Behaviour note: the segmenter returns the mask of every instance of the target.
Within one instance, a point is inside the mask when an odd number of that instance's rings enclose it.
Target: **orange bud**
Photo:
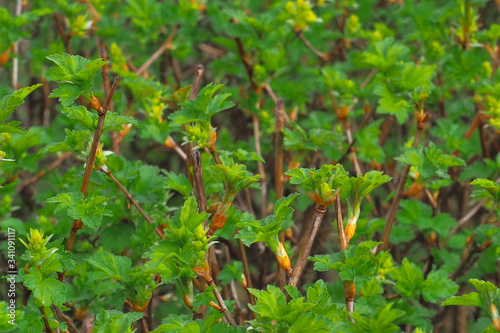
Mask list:
[[[164,144],[165,146],[171,149],[174,149],[176,145],[176,144],[170,136],[165,140]]]
[[[337,107],[336,112],[337,116],[339,120],[343,120],[347,118],[349,112],[349,108],[348,107],[344,105],[339,110]]]
[[[205,262],[204,266],[200,267],[196,267],[192,268],[193,271],[206,282],[210,285],[213,281],[213,280],[210,274],[210,270],[207,262]]]
[[[91,98],[89,103],[91,107],[95,110],[99,112],[101,112],[102,108],[100,104],[100,103],[97,98],[93,95]]]
[[[29,274],[28,269],[29,271],[30,266],[27,262],[24,268],[24,270],[25,274]]]
[[[357,224],[355,224],[347,223],[347,224],[345,228],[345,234],[349,241],[351,240],[355,232]]]
[[[293,242],[295,242],[294,236],[293,234],[293,230],[290,226],[289,228],[285,230],[285,237]]]
[[[183,295],[183,300],[186,305],[187,306],[191,309],[193,309],[192,303],[192,299],[193,299],[192,295]]]
[[[241,283],[242,287],[246,289],[247,287],[247,283],[246,278],[242,273],[242,281]]]
[[[210,228],[215,231],[220,229],[223,228],[227,219],[227,218],[224,213],[217,212],[212,219],[211,227]]]
[[[368,103],[366,103],[363,108],[364,108],[364,114],[367,115],[370,113],[370,104]]]
[[[421,183],[418,182],[411,184],[409,188],[405,191],[405,195],[409,196],[413,196],[416,195],[422,191],[424,187],[425,183]]]
[[[494,304],[492,302],[490,305],[491,318],[492,324],[496,331],[500,332],[500,315],[498,310]]]
[[[134,303],[131,303],[132,307],[135,312],[144,312],[147,308],[149,304],[150,300],[148,300],[145,302],[140,306]]]
[[[89,309],[89,307],[87,306],[82,308],[81,308],[76,311],[75,318],[76,320],[80,321],[84,320]]]
[[[353,299],[356,293],[356,287],[355,282],[351,281],[346,281],[345,284],[346,288],[347,286],[346,291],[347,296],[346,294],[347,299]]]
[[[282,243],[280,242],[278,247],[277,252],[275,255],[280,267],[288,273],[292,272],[291,271],[291,263],[287,253]]]
[[[11,47],[9,47],[6,51],[0,54],[0,66],[2,66],[9,61],[11,49]]]
[[[214,130],[211,135],[209,146],[210,149],[213,150],[215,149],[215,143],[217,139],[217,134],[215,130]]]
[[[215,309],[221,312],[224,310],[220,307],[221,306],[212,301],[210,301],[209,304],[211,306]]]

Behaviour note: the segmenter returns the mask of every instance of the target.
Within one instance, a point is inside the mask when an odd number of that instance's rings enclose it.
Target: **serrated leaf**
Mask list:
[[[424,280],[422,270],[412,263],[406,258],[404,258],[401,266],[396,269],[392,270],[390,274],[392,278],[396,281],[396,285],[395,289],[403,296],[409,298],[413,296],[418,295],[422,289]]]
[[[446,299],[445,301],[441,302],[441,306],[452,305],[458,305],[471,306],[482,307],[482,299],[480,294],[476,292],[473,292],[459,296],[453,296]]]
[[[20,105],[24,103],[24,99],[34,90],[41,86],[41,84],[38,84],[23,88],[22,88],[9,95],[3,97],[0,102],[0,124],[4,123],[8,116]],[[8,127],[15,127],[13,123]]]
[[[423,284],[422,294],[425,300],[430,302],[437,303],[440,299],[448,297],[454,295],[458,292],[459,286],[452,280],[448,277],[448,273],[444,270],[437,270],[439,271],[434,271],[429,274]]]
[[[68,107],[80,96],[81,92],[78,86],[71,83],[61,83],[58,88],[54,89],[49,96],[51,98],[55,98],[59,97],[59,101],[60,101],[63,107]]]
[[[91,258],[85,260],[100,271],[100,274],[96,277],[99,279],[112,279],[120,281],[125,281],[130,273],[132,263],[130,258],[122,256],[117,256],[107,251],[105,251],[98,253],[94,254]]]
[[[79,87],[80,91],[86,91],[91,89],[93,84],[92,79],[100,68],[106,64],[102,59],[89,60],[77,55],[61,54],[54,54],[46,57],[48,59],[56,64],[47,71],[46,76],[47,80],[51,81],[68,82],[73,83]]]
[[[29,289],[33,291],[33,295],[36,301],[39,306],[49,306],[53,304],[57,306],[61,306],[65,302],[66,298],[66,288],[63,283],[54,278],[44,277],[40,271],[34,267],[32,267],[28,270],[29,274],[25,275],[24,280],[24,285]]]

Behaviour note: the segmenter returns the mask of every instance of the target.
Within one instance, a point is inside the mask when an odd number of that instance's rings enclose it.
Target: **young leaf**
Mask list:
[[[61,306],[66,300],[66,288],[63,283],[54,278],[44,277],[40,271],[34,267],[32,267],[28,270],[29,274],[25,275],[24,280],[24,285],[29,289],[33,291],[33,294],[36,301],[37,305],[42,306],[49,306],[54,303],[57,306]]]
[[[15,121],[9,122],[4,124],[4,123],[11,113],[20,105],[24,103],[24,99],[34,90],[41,86],[41,84],[38,84],[20,89],[9,95],[3,97],[0,102],[0,133],[4,132],[9,133],[15,133],[24,134],[24,129],[17,127],[21,122]]]

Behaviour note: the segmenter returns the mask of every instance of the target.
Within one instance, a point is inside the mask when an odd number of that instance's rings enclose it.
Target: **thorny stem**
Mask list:
[[[308,240],[304,243],[304,247],[301,251],[295,267],[293,268],[291,276],[289,281],[289,285],[296,287],[301,274],[304,269],[308,256],[313,244],[318,230],[322,220],[326,212],[326,207],[316,204],[315,211],[312,220],[312,227],[308,231],[306,238]]]
[[[92,170],[94,166],[96,156],[99,145],[106,114],[109,108],[113,96],[122,77],[117,77],[114,81],[112,86],[103,106],[99,113],[99,117],[90,152],[88,157],[80,191],[84,197],[86,196],[87,188]],[[83,229],[83,223],[79,220],[74,219],[73,222],[70,234],[65,249],[71,252],[78,230]],[[64,278],[65,272],[62,272],[59,276],[59,281],[64,282]]]
[[[72,320],[62,312],[60,308],[53,304],[50,307],[54,314],[58,319],[59,321],[63,321],[67,324],[69,332],[72,333],[79,333],[79,331],[75,326]]]
[[[346,250],[349,245],[349,241],[345,234],[343,223],[341,207],[341,203],[339,199],[337,193],[337,199],[335,205],[336,216],[339,241],[339,247],[341,252]],[[354,319],[348,314],[354,312],[354,301],[353,296],[355,295],[350,295],[349,290],[349,283],[354,283],[349,281],[343,281],[344,288],[345,302],[349,320],[354,323]]]
[[[381,241],[383,242],[377,249],[376,253],[379,253],[384,250],[388,248],[389,237],[395,218],[399,205],[399,203],[402,198],[405,185],[411,166],[407,165],[404,170],[401,176],[398,186],[396,194],[391,205],[387,220],[382,236]],[[413,148],[417,148],[422,135],[425,123],[430,119],[430,115],[425,114],[425,118],[417,121],[417,130],[413,144]]]
[[[275,140],[275,179],[276,201],[282,198],[284,194],[283,169],[283,135],[282,131],[284,127],[284,118],[283,116],[285,112],[284,107],[284,103],[280,97],[277,102],[276,115]],[[280,266],[278,269],[277,280],[278,286],[282,289],[286,283],[286,273]],[[280,244],[284,244],[285,240],[285,235],[282,231],[279,235]]]
[[[42,306],[38,308],[40,309],[40,311],[43,316],[42,317],[45,328],[45,332],[48,333],[53,333],[52,329],[51,329],[49,324],[47,318],[45,310],[43,306]]]
[[[136,71],[136,74],[140,76],[140,75],[144,74],[151,64],[170,47],[173,39],[177,31],[178,27],[179,26],[174,26],[170,34],[167,38],[167,39],[156,52],[152,54],[148,60]]]
[[[127,190],[116,177],[112,174],[110,170],[106,168],[106,169],[99,167],[98,169],[108,175],[111,179],[120,189],[125,195],[129,201],[133,204],[149,224],[154,224],[153,220],[152,220],[142,208],[139,204]],[[165,239],[163,232],[157,227],[155,229],[156,234],[162,239]]]

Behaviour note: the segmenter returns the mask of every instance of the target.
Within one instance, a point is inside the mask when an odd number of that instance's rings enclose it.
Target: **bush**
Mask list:
[[[0,297],[0,332],[247,332],[489,332],[500,331],[498,263],[500,239],[497,233],[500,196],[497,132],[500,128],[500,25],[494,23],[500,9],[497,1],[298,0],[294,1],[114,0],[109,1],[19,0],[0,9],[0,171],[1,266],[7,280]]]

